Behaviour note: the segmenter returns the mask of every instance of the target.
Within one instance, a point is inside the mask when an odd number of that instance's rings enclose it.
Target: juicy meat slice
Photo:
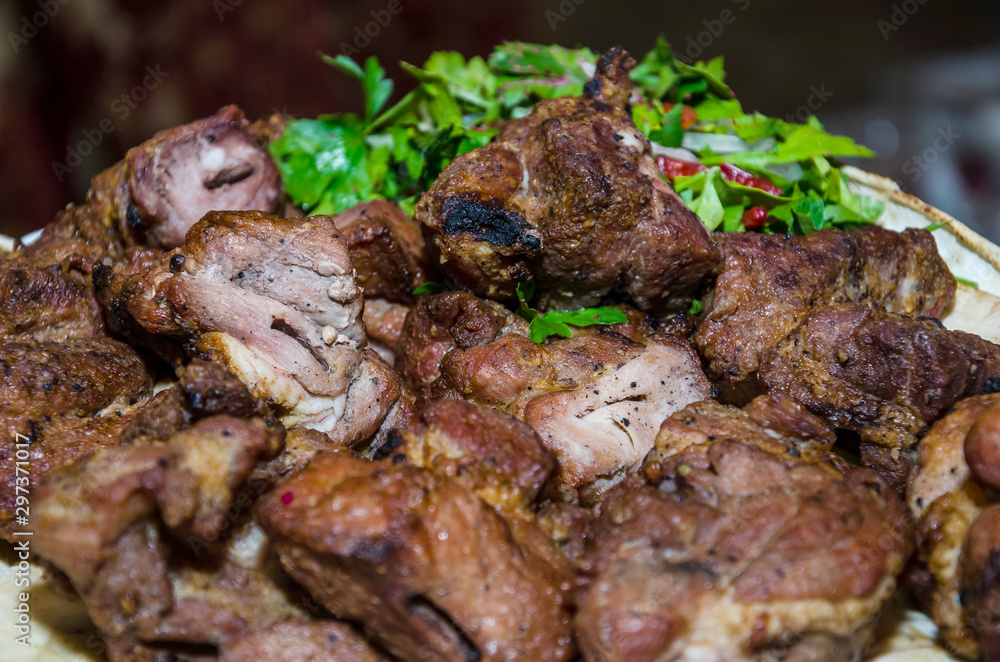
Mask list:
[[[446,354],[455,349],[462,350],[489,343],[511,333],[528,335],[528,326],[526,322],[497,303],[477,297],[465,291],[451,291],[437,295],[421,297],[405,318],[398,340],[398,355],[397,368],[421,403],[431,398],[431,385],[441,376],[440,369],[441,363]]]
[[[574,629],[585,659],[622,661],[715,659],[740,660],[806,659],[829,660],[860,659],[878,612],[895,587],[895,580],[910,552],[910,530],[904,504],[873,471],[846,467],[826,450],[834,439],[821,422],[795,403],[780,397],[756,402],[746,411],[708,401],[694,404],[664,422],[656,444],[641,473],[628,478],[599,504],[587,538],[587,565],[592,579],[580,601]]]
[[[567,660],[573,655],[566,590],[548,567],[516,544],[502,517],[454,480],[409,465],[367,461],[342,453],[317,456],[306,469],[264,497],[256,511],[264,528],[273,538],[285,569],[334,615],[360,623],[371,640],[401,660]]]
[[[34,427],[62,417],[88,416],[114,403],[127,404],[146,394],[151,384],[143,359],[131,346],[108,338],[90,338],[58,342],[11,343],[0,346],[0,429],[5,437],[17,433],[30,435]]]
[[[917,549],[914,559],[918,571],[910,573],[911,588],[938,627],[940,636],[952,651],[969,658],[995,659],[1000,653],[1000,622],[988,602],[1000,589],[1000,580],[996,573],[996,551],[1000,546],[996,495],[987,482],[979,480],[978,461],[984,457],[975,448],[985,443],[1000,443],[1000,439],[990,432],[993,422],[1000,417],[1000,394],[986,394],[963,399],[948,414],[936,422],[921,440],[917,464],[910,478],[907,495],[910,510],[917,523]],[[991,439],[979,437],[989,434]]]
[[[410,307],[399,303],[393,303],[385,299],[366,299],[363,314],[363,319],[368,336],[368,345],[390,364],[396,364],[395,349],[403,328]]]
[[[668,335],[644,345],[610,332],[537,344],[515,332],[488,344],[454,350],[445,355],[440,364],[440,377],[433,383],[433,397],[459,397],[509,413],[532,425],[558,462],[557,482],[576,488],[591,486],[597,490],[620,479],[623,473],[637,466],[652,446],[660,422],[683,406],[711,396],[711,388],[690,345]]]
[[[212,212],[190,229],[185,245],[162,256],[156,264],[124,280],[112,298],[121,314],[125,311],[148,333],[176,338],[187,343],[189,353],[218,361],[245,383],[253,394],[279,407],[286,426],[304,425],[330,434],[341,443],[354,444],[372,437],[388,414],[398,409],[401,392],[395,373],[379,357],[365,347],[365,333],[361,315],[364,300],[356,284],[347,249],[329,217],[318,216],[305,220],[282,219],[259,212]]]
[[[594,78],[585,85],[582,97],[564,97],[540,101],[528,116],[506,122],[492,143],[455,158],[417,204],[416,215],[441,257],[440,269],[456,282],[478,294],[496,298],[513,298],[515,283],[535,278],[550,307],[592,306],[613,292],[627,294],[638,308],[658,312],[683,309],[703,279],[715,272],[722,256],[710,233],[658,174],[647,139],[631,120],[629,105],[633,59],[618,46],[599,57]]]
[[[218,658],[218,662],[242,662],[253,659],[274,662],[321,662],[325,660],[340,662],[381,662],[384,658],[377,654],[358,633],[345,624],[330,620],[309,622],[292,620],[278,623],[263,631],[250,634],[229,648]]]
[[[91,283],[89,265],[77,255],[70,255],[57,262],[43,264],[15,253],[0,259],[0,343],[36,341],[60,341],[72,339],[107,336],[105,313]]]
[[[1000,347],[969,333],[945,330],[930,320],[914,319],[864,305],[837,304],[815,312],[764,357],[758,378],[765,391],[789,393],[833,425],[859,433],[862,441],[886,448],[908,448],[937,419],[962,398],[994,388],[1000,377]]]
[[[347,243],[352,263],[357,273],[357,284],[362,288],[367,303],[374,299],[407,304],[414,303],[413,290],[434,274],[425,247],[419,224],[392,202],[377,200],[360,204],[333,217],[333,221]]]
[[[251,131],[251,124],[236,106],[226,106],[213,116],[157,133],[153,138],[128,152],[126,158],[134,207],[129,213],[129,224],[144,231],[150,244],[166,249],[172,249],[184,243],[187,230],[211,210],[276,212],[283,198],[279,172],[267,150],[257,142]]]
[[[847,232],[826,229],[806,236],[778,236],[755,233],[729,233],[718,236],[725,255],[724,268],[716,282],[714,293],[705,300],[705,310],[695,337],[696,346],[707,362],[711,376],[733,386],[753,380],[763,355],[803,321],[812,311],[835,302],[871,302],[908,316],[938,317],[954,295],[956,282],[938,253],[932,236],[927,231],[910,229],[900,233],[876,227],[868,227]]]

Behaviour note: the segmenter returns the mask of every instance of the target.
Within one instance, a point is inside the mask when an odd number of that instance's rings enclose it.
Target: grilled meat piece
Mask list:
[[[956,282],[938,253],[932,236],[927,231],[911,229],[899,233],[872,226],[850,231],[824,230],[805,236],[776,236],[750,232],[719,235],[719,242],[725,254],[724,270],[717,279],[714,293],[705,300],[705,310],[695,337],[696,347],[707,361],[710,376],[734,387],[751,385],[762,356],[804,320],[814,310],[836,302],[870,302],[907,316],[938,317],[954,296]]]
[[[717,270],[721,255],[710,233],[658,174],[647,138],[633,125],[629,109],[631,57],[617,46],[599,58],[594,78],[585,85],[583,96],[541,100],[528,116],[506,122],[492,143],[455,158],[416,205],[416,215],[441,256],[440,269],[457,283],[481,295],[497,298],[513,298],[515,283],[535,278],[550,307],[592,306],[611,293],[629,296],[637,308],[658,312],[683,309],[702,280]]]
[[[265,630],[253,633],[237,642],[218,658],[218,662],[244,662],[248,660],[265,660],[269,662],[321,662],[325,660],[340,662],[379,662],[385,659],[376,653],[358,633],[345,624],[330,620],[313,622],[289,621],[278,623]]]
[[[420,300],[408,316],[399,343],[401,372],[424,399],[461,398],[509,413],[533,426],[559,463],[558,482],[573,487],[594,486],[599,490],[639,463],[651,447],[660,422],[675,411],[695,401],[709,397],[711,389],[690,346],[672,336],[630,329],[648,342],[644,345],[610,331],[535,344],[527,336],[527,324],[495,303],[479,300],[467,293],[452,292]]]
[[[404,325],[406,317],[410,310],[409,306],[397,303],[393,303],[385,299],[366,299],[363,314],[363,319],[368,337],[368,344],[374,350],[385,360],[393,366],[396,362],[396,347]]]
[[[89,416],[114,403],[127,404],[148,393],[150,382],[143,359],[132,347],[108,338],[91,338],[61,342],[10,343],[0,346],[0,428],[4,437],[20,434],[31,435],[33,427],[64,417]]]
[[[425,247],[419,224],[393,203],[378,200],[358,205],[333,217],[333,221],[347,243],[352,263],[357,273],[357,285],[363,289],[366,302],[381,300],[405,304],[413,304],[413,290],[428,279],[433,272]]]
[[[764,357],[759,374],[760,383],[767,392],[787,392],[834,426],[858,432],[864,442],[891,449],[907,449],[935,421],[963,397],[984,392],[1000,375],[1000,347],[969,333],[945,330],[930,320],[914,319],[866,305],[837,304],[815,312]]]
[[[213,116],[157,133],[152,139],[129,151],[126,157],[134,209],[127,212],[129,224],[144,232],[151,245],[170,250],[184,243],[187,230],[211,210],[276,212],[282,201],[282,189],[279,171],[266,149],[257,142],[251,131],[250,123],[236,106],[226,106]]]
[[[107,336],[105,312],[94,292],[89,264],[73,254],[58,262],[43,264],[15,253],[0,259],[0,343],[39,341],[54,341]]]
[[[255,467],[273,457],[280,448],[284,429],[273,420],[213,415],[162,442],[139,438],[130,444],[105,449],[53,475],[33,493],[34,550],[64,572],[87,605],[91,618],[104,634],[111,660],[158,659],[180,647],[214,654],[253,632],[304,613],[290,603],[279,576],[268,573],[262,548],[267,539],[246,518],[254,497],[269,488],[268,482],[249,478]]]
[[[148,334],[168,336],[187,343],[188,352],[217,361],[236,375],[254,395],[279,406],[286,426],[303,425],[328,433],[341,444],[358,444],[372,438],[385,420],[407,411],[396,376],[385,362],[365,347],[365,335],[361,315],[363,299],[355,282],[347,248],[328,216],[301,220],[282,219],[259,212],[212,212],[190,229],[185,245],[162,256],[155,265],[121,281],[104,279],[122,288],[111,295],[112,309],[131,316]]]
[[[920,442],[918,461],[909,482],[906,499],[917,524],[916,570],[909,573],[912,589],[938,627],[941,637],[951,650],[970,659],[984,658],[990,660],[1000,658],[1000,621],[990,603],[1000,589],[996,568],[996,551],[1000,546],[1000,529],[997,525],[998,509],[996,495],[980,461],[986,457],[984,446],[1000,444],[995,425],[1000,416],[1000,393],[970,397],[960,401],[951,412],[936,422]]]
[[[306,469],[265,496],[257,510],[263,528],[272,536],[285,569],[336,616],[360,623],[369,637],[390,654],[404,660],[568,660],[573,653],[567,588],[547,565],[516,543],[506,523],[498,514],[456,481],[410,465],[365,461],[343,452],[317,456]]]
[[[702,659],[753,660],[794,659],[839,660],[860,658],[882,604],[889,597],[910,550],[910,529],[904,504],[873,471],[847,467],[827,451],[834,438],[821,422],[789,399],[780,396],[755,402],[745,411],[708,401],[694,404],[666,420],[641,473],[630,477],[605,497],[588,532],[586,561],[592,580],[581,598],[574,628],[585,659],[622,661]]]

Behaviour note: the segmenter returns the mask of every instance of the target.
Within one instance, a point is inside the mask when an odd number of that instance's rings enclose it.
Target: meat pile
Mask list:
[[[955,281],[926,230],[825,230],[801,237],[709,232],[656,171],[649,143],[631,121],[631,58],[618,47],[603,55],[582,96],[541,101],[530,115],[504,123],[494,141],[453,161],[418,203],[414,219],[388,201],[372,201],[337,215],[304,218],[287,207],[266,143],[283,126],[281,117],[253,125],[236,108],[157,135],[93,181],[87,201],[61,211],[37,243],[0,258],[0,458],[11,461],[27,438],[32,471],[27,487],[11,472],[0,481],[0,538],[14,540],[21,489],[31,488],[33,548],[65,591],[81,597],[113,660],[623,660],[860,660],[885,604],[900,583],[914,591],[955,652],[1000,660],[1000,620],[996,616],[1000,515],[1000,347],[936,321],[955,296]],[[542,312],[600,304],[616,307],[627,320],[536,343],[512,300],[517,283],[535,280]],[[417,286],[448,279],[449,292],[416,296]],[[697,317],[683,312],[697,293],[705,307]]]

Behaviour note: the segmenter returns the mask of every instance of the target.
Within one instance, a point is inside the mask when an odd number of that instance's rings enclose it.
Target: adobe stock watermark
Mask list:
[[[62,6],[66,5],[71,0],[40,0],[37,4],[39,11],[23,16],[20,23],[20,29],[17,33],[9,31],[7,36],[14,53],[18,53],[21,46],[25,45],[33,38],[58,14]]]
[[[74,145],[70,144],[66,146],[66,157],[63,163],[54,161],[51,165],[57,179],[61,183],[66,175],[72,173],[103,141],[105,137],[117,130],[117,125],[111,117],[104,117],[95,128],[82,130],[83,139]],[[146,66],[146,75],[139,84],[110,103],[110,110],[121,121],[125,120],[169,74],[157,66]]]
[[[242,4],[243,0],[213,0],[212,7],[215,11],[220,22],[224,21],[227,14],[233,12],[238,6]]]
[[[705,52],[723,33],[726,27],[734,23],[738,15],[733,9],[725,8],[719,14],[717,18],[703,20],[702,24],[705,29],[692,36],[688,36],[683,53],[689,61],[694,61],[701,57]],[[729,0],[732,4],[736,6],[739,12],[745,12],[750,6],[752,0]],[[680,55],[679,49],[675,49],[675,55]]]
[[[787,122],[794,123],[792,122],[804,123],[833,96],[833,92],[826,89],[825,84],[821,83],[818,88],[814,85],[810,86],[809,90],[810,94],[807,98],[805,103],[796,108],[793,112],[786,114],[785,118]]]
[[[904,0],[903,2],[891,5],[892,11],[888,21],[880,18],[877,22],[877,26],[883,37],[884,41],[888,42],[891,34],[898,31],[921,6],[926,4],[927,0]]]
[[[402,0],[389,0],[384,9],[370,11],[373,20],[368,21],[363,25],[355,25],[352,43],[342,41],[339,46],[342,54],[348,56],[355,56],[360,54],[382,31],[392,21],[393,17],[400,14],[403,10]]]
[[[902,165],[902,172],[910,176],[911,182],[915,182],[937,161],[941,154],[947,151],[961,136],[950,127],[944,128],[938,128],[936,136],[931,145],[921,153],[913,156]]]
[[[555,31],[560,23],[565,22],[576,10],[580,6],[584,4],[587,0],[561,0],[555,9],[546,10],[545,15],[552,31]]]

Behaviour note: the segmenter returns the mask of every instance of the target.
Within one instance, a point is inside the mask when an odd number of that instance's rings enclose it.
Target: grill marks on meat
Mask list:
[[[802,322],[809,313],[831,303],[868,302],[908,316],[938,317],[954,296],[956,282],[938,253],[932,236],[927,231],[911,229],[898,233],[873,226],[850,231],[824,230],[806,236],[778,236],[747,232],[720,235],[719,240],[725,254],[724,268],[717,280],[714,292],[706,301],[706,309],[694,339],[697,349],[706,359],[711,375],[731,386],[746,386],[759,368],[762,356]]]
[[[254,138],[249,121],[236,106],[227,106],[213,116],[185,125],[157,133],[152,139],[128,152],[129,184],[134,202],[134,211],[128,212],[130,224],[144,231],[151,244],[167,250],[183,244],[187,230],[208,212],[214,210],[259,210],[269,213],[276,212],[281,202],[282,187],[279,172],[269,154]]]
[[[1000,588],[1000,579],[996,572],[996,550],[1000,544],[1000,528],[998,524],[998,507],[991,474],[1000,440],[995,423],[1000,419],[1000,394],[972,396],[958,403],[952,411],[935,423],[921,441],[918,462],[909,480],[907,499],[912,514],[917,521],[917,550],[914,558],[916,571],[908,573],[912,589],[938,627],[940,635],[951,650],[968,658],[995,659],[1000,653],[1000,622],[989,604]]]
[[[1000,377],[1000,347],[965,332],[945,330],[929,320],[912,319],[874,307],[847,304],[830,306],[811,315],[763,359],[759,378],[764,389],[789,393],[830,423],[859,433],[863,442],[887,448],[907,448],[935,421],[963,397],[984,392],[991,378]]]
[[[400,340],[401,372],[413,385],[419,397],[438,399],[444,397],[464,399],[509,413],[535,427],[547,449],[556,455],[559,465],[557,481],[575,488],[618,480],[623,471],[637,466],[651,446],[660,422],[678,409],[709,396],[712,390],[691,347],[671,336],[652,334],[645,345],[615,333],[597,333],[539,344],[529,341],[524,322],[495,303],[479,301],[467,293],[449,293],[421,300],[408,317]]]
[[[503,518],[455,480],[410,465],[366,461],[341,453],[317,456],[304,471],[278,487],[263,499],[257,511],[262,525],[273,538],[286,570],[335,615],[361,623],[367,635],[392,655],[406,660],[569,660],[573,651],[566,591],[548,565],[517,544]]]
[[[586,561],[593,579],[580,601],[575,629],[585,659],[617,660],[704,659],[751,660],[779,659],[860,659],[878,611],[889,595],[911,549],[904,504],[871,470],[846,468],[825,450],[834,440],[822,423],[794,402],[780,398],[754,402],[746,412],[709,401],[695,404],[667,419],[641,472],[614,489],[595,510],[597,515],[588,532]]]
[[[254,394],[280,407],[287,426],[302,425],[332,434],[339,443],[356,444],[372,436],[389,413],[399,411],[401,390],[391,369],[373,352],[364,349],[365,339],[361,313],[363,302],[345,246],[328,216],[302,220],[281,219],[258,212],[212,212],[190,229],[186,245],[162,256],[157,264],[127,279],[114,299],[149,333],[167,335],[186,341],[190,352],[212,358],[231,370]]]
[[[628,103],[631,87],[629,72],[635,62],[619,47],[600,57],[595,75],[582,96],[539,101],[529,116],[505,122],[493,143],[455,158],[417,205],[416,214],[442,258],[440,269],[459,284],[479,294],[497,298],[513,298],[515,283],[535,278],[551,307],[592,306],[619,285],[640,309],[658,311],[681,309],[703,279],[715,271],[721,256],[711,234],[657,173],[647,140],[631,121]]]

